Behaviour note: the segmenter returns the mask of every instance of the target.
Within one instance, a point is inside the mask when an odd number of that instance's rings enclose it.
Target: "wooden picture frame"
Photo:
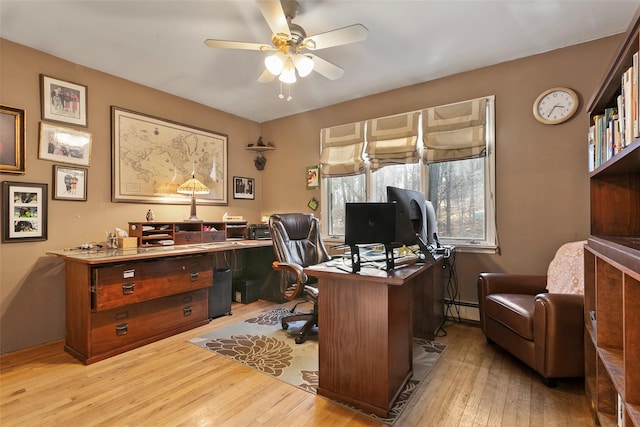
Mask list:
[[[319,167],[316,165],[312,166],[306,167],[306,187],[308,190],[315,189],[319,188],[320,182],[319,171]]]
[[[2,183],[2,243],[8,243],[47,240],[47,219],[48,185],[36,183],[12,182],[6,181]]]
[[[195,127],[112,106],[112,201],[117,202],[179,204],[188,204],[192,202],[190,197],[176,193],[177,188],[193,176],[210,189],[208,194],[198,195],[197,205],[228,205],[227,175],[228,167],[228,135]]]
[[[40,73],[41,101],[42,119],[52,121],[71,124],[78,126],[87,127],[88,125],[87,116],[87,86],[57,79]]]
[[[40,122],[39,143],[38,158],[57,162],[88,166],[90,162],[92,137],[91,133],[63,127],[43,122]]]
[[[0,173],[24,174],[26,170],[25,167],[25,111],[21,109],[0,105]]]
[[[252,200],[255,199],[255,181],[253,178],[249,178],[234,176],[233,179],[233,195],[234,199],[248,199]]]
[[[52,199],[58,200],[87,201],[87,179],[88,169],[83,167],[71,167],[59,165],[53,165],[53,182]]]

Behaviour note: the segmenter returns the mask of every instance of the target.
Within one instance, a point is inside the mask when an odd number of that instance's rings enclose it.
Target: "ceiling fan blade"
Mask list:
[[[287,20],[281,4],[280,0],[255,0],[263,16],[274,35],[278,35],[280,34],[285,36],[287,40],[291,39],[291,35]]]
[[[305,48],[312,50],[318,50],[366,40],[368,36],[368,29],[360,24],[355,24],[350,26],[349,26],[308,37],[302,43]]]
[[[270,72],[266,69],[265,69],[259,77],[257,81],[260,83],[267,83],[273,81],[276,77],[275,75]]]
[[[231,41],[211,39],[208,39],[204,42],[207,47],[216,48],[237,49],[262,51],[275,50],[272,46],[259,43],[244,42],[236,41]]]
[[[304,54],[313,58],[314,64],[313,70],[330,80],[335,80],[340,78],[344,73],[343,69],[315,55],[311,54]]]

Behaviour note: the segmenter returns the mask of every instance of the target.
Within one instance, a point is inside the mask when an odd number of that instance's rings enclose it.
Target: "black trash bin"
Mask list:
[[[208,305],[209,311],[209,318],[213,318],[225,315],[231,315],[232,291],[232,273],[231,269],[216,269],[214,272],[213,285],[210,289],[209,294],[209,301]]]

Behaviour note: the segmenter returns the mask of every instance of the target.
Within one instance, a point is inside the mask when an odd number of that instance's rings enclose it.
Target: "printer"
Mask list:
[[[248,239],[257,240],[264,240],[271,239],[270,233],[269,231],[268,224],[251,224],[248,228]]]

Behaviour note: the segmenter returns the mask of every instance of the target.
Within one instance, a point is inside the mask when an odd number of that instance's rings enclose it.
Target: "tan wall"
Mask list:
[[[0,103],[26,111],[26,175],[2,175],[1,180],[40,183],[48,183],[51,192],[53,162],[37,159],[40,106],[39,73],[88,86],[88,130],[93,136],[92,156],[88,174],[88,196],[85,202],[49,200],[48,241],[41,242],[0,244],[0,352],[3,353],[62,338],[64,334],[64,267],[56,257],[44,255],[46,251],[77,246],[85,242],[105,240],[105,230],[117,227],[127,229],[129,221],[143,221],[148,208],[152,208],[158,221],[180,221],[188,217],[190,206],[119,203],[111,203],[111,162],[110,109],[111,105],[218,132],[228,134],[228,181],[234,176],[256,177],[256,200],[234,200],[229,186],[229,206],[197,206],[198,217],[207,220],[220,220],[224,212],[241,215],[252,222],[259,220],[259,207],[263,196],[259,174],[253,164],[254,153],[244,149],[248,143],[256,141],[260,133],[260,124],[56,58],[0,38]]]
[[[224,212],[243,215],[251,222],[259,221],[260,215],[280,211],[310,211],[306,204],[311,197],[320,198],[319,190],[305,190],[305,168],[318,162],[320,128],[488,95],[496,95],[497,137],[497,209],[502,255],[458,254],[457,266],[463,300],[476,301],[475,280],[479,271],[543,272],[561,242],[584,238],[588,233],[588,181],[586,167],[586,131],[588,123],[584,108],[600,79],[619,40],[618,36],[449,77],[364,98],[322,109],[260,124],[61,60],[34,50],[0,39],[0,103],[27,111],[27,173],[23,175],[2,175],[2,180],[52,184],[52,162],[37,159],[38,125],[40,118],[39,73],[88,86],[89,131],[93,134],[93,153],[88,175],[88,200],[84,202],[49,200],[49,239],[44,242],[0,244],[0,354],[62,338],[64,333],[64,275],[62,262],[44,252],[104,238],[104,230],[118,226],[125,229],[128,221],[142,220],[147,209],[152,207],[158,220],[183,220],[189,211],[187,205],[160,205],[112,203],[110,189],[110,106],[114,105],[155,116],[227,134],[229,138],[229,179],[236,175],[256,178],[256,201],[234,200],[230,194],[228,207],[198,206],[199,217],[218,220]],[[532,102],[545,88],[567,85],[580,93],[582,103],[580,116],[561,126],[545,126],[536,122],[531,113]],[[265,171],[257,172],[253,165],[254,153],[244,149],[248,142],[255,142],[259,134],[276,145],[276,151],[265,154],[268,160]]]
[[[480,271],[498,271],[543,274],[558,247],[564,242],[587,238],[589,231],[589,204],[586,135],[589,123],[585,108],[595,87],[599,84],[620,38],[615,36],[599,40],[379,94],[262,124],[262,135],[277,145],[278,151],[272,154],[264,174],[264,192],[269,195],[262,205],[264,212],[284,210],[295,211],[311,211],[305,205],[312,196],[320,198],[320,190],[308,191],[305,187],[305,167],[318,163],[319,133],[321,128],[489,95],[496,96],[496,185],[497,217],[501,255],[457,254],[456,263],[462,301],[477,301],[476,280]],[[567,86],[577,91],[581,99],[581,110],[571,121],[553,126],[539,124],[532,115],[532,103],[541,92],[554,86]]]

